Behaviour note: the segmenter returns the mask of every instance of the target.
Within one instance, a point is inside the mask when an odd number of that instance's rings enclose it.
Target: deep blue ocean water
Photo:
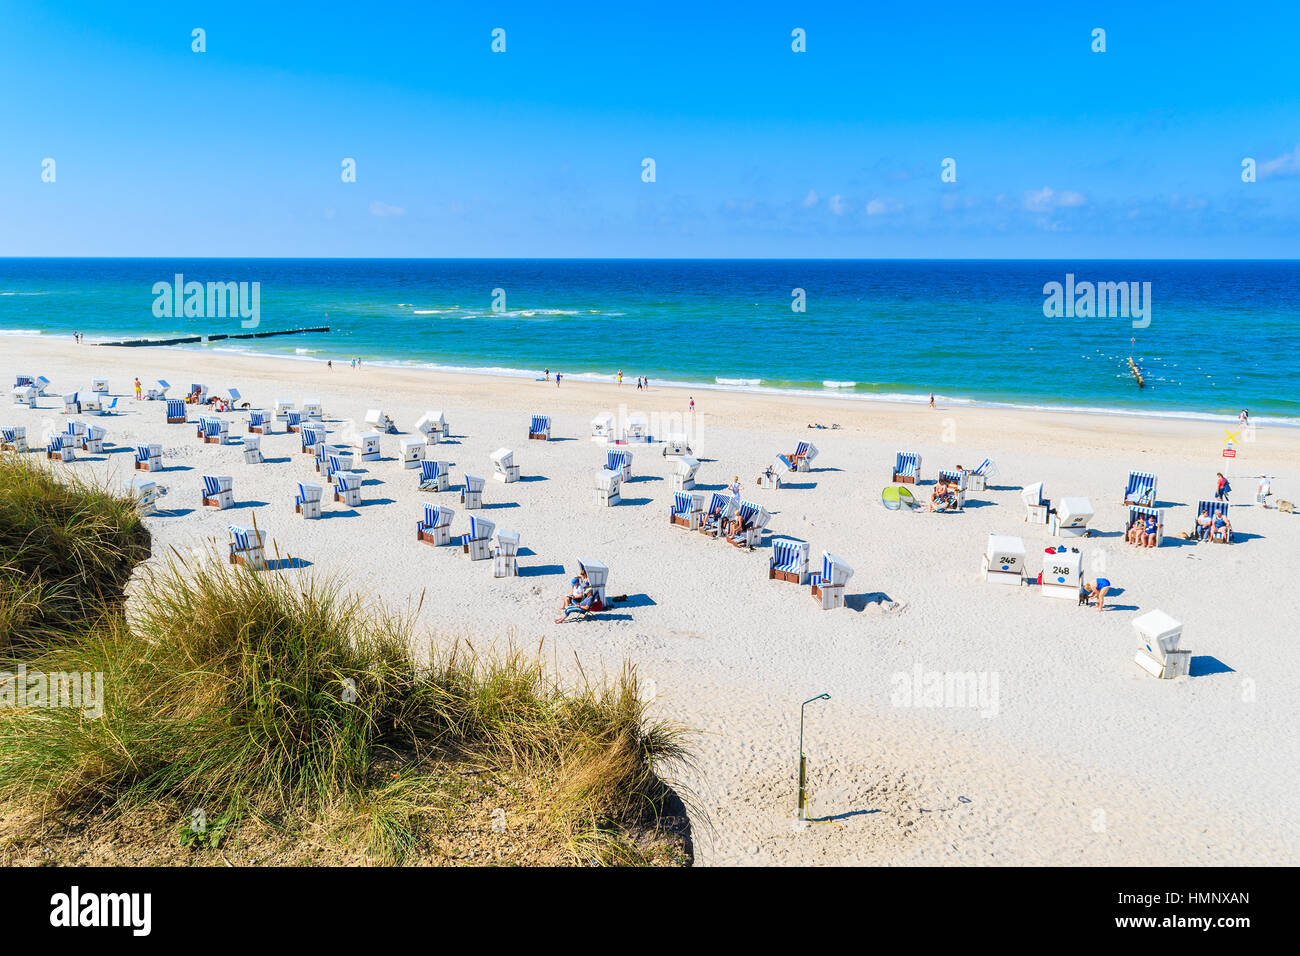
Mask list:
[[[1254,417],[1300,420],[1300,398],[1296,397],[1300,263],[1287,261],[558,260],[0,259],[0,351],[6,335],[85,333],[88,341],[243,331],[237,318],[156,318],[154,285],[182,273],[186,281],[260,282],[260,331],[329,323],[331,333],[192,346],[343,361],[357,356],[367,361],[536,374],[546,367],[575,377],[648,376],[654,381],[727,388],[792,389],[860,397],[925,398],[932,391],[945,401],[1233,416],[1246,406]],[[1069,272],[1079,281],[1151,283],[1150,324],[1137,329],[1124,317],[1045,318],[1043,284],[1064,281]],[[1145,372],[1146,387],[1139,390],[1126,366],[1130,353]],[[790,309],[795,288],[806,292],[806,313]]]

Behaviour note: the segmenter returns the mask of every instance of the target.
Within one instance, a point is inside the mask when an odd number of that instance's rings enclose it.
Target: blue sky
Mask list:
[[[1300,257],[1300,83],[1293,74],[1300,5],[1070,4],[1060,12],[1039,4],[694,4],[339,4],[29,3],[0,2],[0,255],[253,256]],[[1246,156],[1260,164],[1257,183],[1240,181]],[[941,160],[956,159],[956,183],[940,182]],[[341,182],[342,159],[356,159],[357,182]],[[807,31],[807,53],[790,50],[794,28]],[[492,29],[506,30],[506,53],[491,52]],[[195,27],[206,30],[206,53],[190,50]],[[1106,53],[1090,51],[1096,27],[1106,29]],[[645,156],[656,161],[656,182],[641,181]],[[55,159],[55,183],[40,181],[46,157]]]

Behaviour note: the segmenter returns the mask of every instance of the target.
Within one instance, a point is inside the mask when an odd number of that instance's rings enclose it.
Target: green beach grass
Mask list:
[[[691,762],[683,730],[648,718],[633,669],[602,684],[567,689],[554,681],[535,655],[484,656],[463,642],[415,659],[410,619],[347,592],[338,582],[302,573],[258,572],[228,565],[215,550],[199,559],[163,558],[140,567],[128,603],[123,596],[127,578],[148,554],[148,537],[131,502],[80,482],[65,483],[18,456],[0,456],[0,534],[4,588],[0,595],[0,671],[103,673],[103,715],[92,719],[76,708],[0,708],[0,811],[75,833],[77,826],[151,822],[159,842],[197,854],[259,841],[247,858],[282,859],[259,834],[273,833],[280,848],[311,833],[312,862],[439,862],[464,858],[456,841],[468,818],[490,813],[498,826],[477,828],[475,862],[683,863],[682,840],[664,822],[681,807],[663,777]]]

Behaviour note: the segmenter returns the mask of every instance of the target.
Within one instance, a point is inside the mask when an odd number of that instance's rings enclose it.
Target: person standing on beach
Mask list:
[[[142,385],[137,375],[134,380],[135,399],[138,401],[142,399]]]
[[[935,409],[935,398],[933,392],[931,392],[929,398],[929,406],[931,409]]]
[[[691,415],[694,416],[695,412],[695,401],[693,397],[694,396],[690,396],[689,405],[689,410]]]
[[[549,371],[549,366],[544,371],[544,380],[549,382],[550,378]]]
[[[332,371],[332,360],[327,360],[327,368]]]
[[[560,386],[561,378],[561,373],[557,372],[555,377],[557,388]]]
[[[621,386],[623,377],[623,373],[621,369],[617,373],[617,383],[620,388]]]

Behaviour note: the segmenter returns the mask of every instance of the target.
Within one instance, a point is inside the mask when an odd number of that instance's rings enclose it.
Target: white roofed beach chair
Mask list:
[[[286,413],[285,421],[286,423],[286,432],[291,433],[295,433],[299,432],[302,426],[302,414],[300,410],[290,409]]]
[[[300,449],[303,454],[317,455],[318,448],[325,443],[328,432],[322,425],[304,425],[300,432]]]
[[[683,433],[669,433],[665,440],[665,444],[662,454],[666,456],[689,456],[693,454],[687,435]]]
[[[987,582],[1019,586],[1024,583],[1026,571],[1026,551],[1023,539],[1017,537],[989,534],[986,546],[986,551],[981,560],[981,574]]]
[[[264,460],[260,444],[261,440],[261,436],[253,435],[243,437],[242,444],[242,449],[244,460],[246,464],[262,464]]]
[[[293,400],[285,398],[278,398],[275,403],[275,415],[276,419],[283,422],[287,422],[289,411],[295,408]]]
[[[1038,482],[1025,486],[1021,492],[1021,497],[1026,509],[1025,520],[1030,523],[1047,524],[1050,510],[1050,501],[1044,497],[1044,482]]]
[[[809,577],[810,548],[807,542],[784,538],[773,538],[772,543],[772,554],[769,560],[769,579],[799,584],[808,583]]]
[[[158,400],[162,401],[167,400],[167,392],[171,386],[166,380],[158,379],[155,385],[147,387],[146,400]]]
[[[701,532],[717,537],[740,506],[740,499],[732,494],[714,492],[707,509],[700,519],[699,528]]]
[[[513,463],[513,451],[504,447],[498,449],[492,453],[491,457],[494,464],[494,480],[505,483],[510,483],[520,480],[520,466]]]
[[[394,433],[398,430],[394,420],[389,417],[382,409],[369,409],[365,418],[365,423],[375,428],[382,433]]]
[[[550,441],[551,425],[550,417],[545,415],[532,415],[528,435],[528,439]]]
[[[415,427],[417,431],[424,435],[427,444],[437,444],[448,435],[446,419],[442,411],[438,410],[431,410],[418,420]]]
[[[518,567],[517,560],[521,537],[519,533],[500,529],[497,533],[497,544],[493,558],[493,575],[497,578],[518,576]]]
[[[463,553],[468,554],[472,560],[484,560],[492,557],[491,537],[495,532],[495,522],[482,516],[470,515],[470,530],[461,539]]]
[[[855,572],[844,560],[829,552],[823,552],[822,571],[811,573],[810,580],[812,597],[819,602],[822,609],[830,609],[843,607],[845,602],[845,585]]]
[[[623,478],[621,471],[605,468],[597,472],[594,479],[594,486],[597,504],[602,506],[611,507],[621,503],[621,486]]]
[[[262,409],[250,409],[247,431],[251,434],[265,435],[274,432],[274,416]]]
[[[466,473],[464,477],[464,482],[460,496],[460,500],[467,510],[475,510],[482,507],[482,494],[486,481],[483,477]]]
[[[322,405],[320,399],[312,397],[304,399],[302,405],[302,419],[320,423],[323,417]]]
[[[454,510],[449,507],[425,502],[423,506],[424,516],[422,520],[417,521],[417,540],[433,546],[450,545],[450,528],[454,515]]]
[[[227,444],[229,439],[229,421],[218,417],[207,417],[202,421],[204,443]]]
[[[1133,529],[1135,524],[1140,523],[1144,532],[1149,519],[1155,519],[1155,546],[1159,548],[1163,543],[1164,526],[1163,521],[1163,509],[1141,506],[1129,506],[1125,530],[1125,538],[1129,539],[1129,534]]]
[[[107,431],[103,426],[95,425],[89,425],[81,439],[81,448],[89,454],[99,455],[104,453],[103,444],[107,435]]]
[[[321,517],[321,503],[323,488],[320,484],[301,482],[297,484],[298,492],[294,499],[295,512],[302,514],[303,518],[312,519]]]
[[[37,394],[36,388],[29,386],[16,386],[12,391],[13,400],[15,405],[24,405],[31,408],[36,408]]]
[[[673,477],[673,487],[675,491],[689,491],[695,487],[697,473],[701,463],[692,457],[684,456],[678,456]]]
[[[75,451],[75,444],[72,436],[51,431],[46,433],[45,438],[47,459],[65,462],[71,462],[76,460]]]
[[[989,458],[985,458],[976,468],[969,471],[967,478],[969,491],[986,491],[988,479],[998,476],[997,465]]]
[[[594,417],[591,421],[591,440],[606,443],[615,439],[615,421],[612,415],[605,414]]]
[[[353,455],[351,451],[341,449],[337,449],[322,460],[322,474],[332,484],[335,480],[335,475],[341,472],[351,472],[353,465]]]
[[[818,456],[819,452],[816,446],[810,442],[799,441],[794,453],[788,457],[796,472],[808,472],[810,468],[810,463]]]
[[[409,470],[418,469],[425,456],[426,444],[423,438],[400,438],[399,450],[403,467]]]
[[[381,458],[380,435],[376,432],[367,432],[357,436],[353,441],[354,446],[358,451],[362,461],[375,461]]]
[[[109,383],[107,378],[103,377],[93,377],[91,384],[91,391],[99,393],[109,393]]]
[[[158,485],[156,481],[143,477],[134,477],[129,481],[128,490],[131,496],[136,500],[140,513],[147,515],[155,513],[157,500],[167,493],[167,488]]]
[[[1052,534],[1064,537],[1086,537],[1088,533],[1088,524],[1096,513],[1088,498],[1080,497],[1064,497],[1059,500],[1049,522],[1049,529]]]

